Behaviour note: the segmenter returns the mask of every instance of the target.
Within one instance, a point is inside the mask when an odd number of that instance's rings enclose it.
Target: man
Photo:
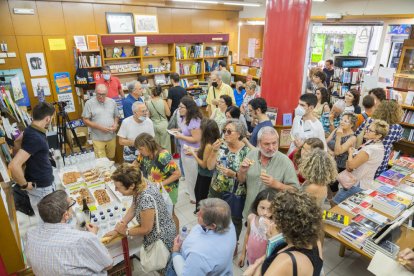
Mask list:
[[[141,98],[143,94],[143,89],[141,83],[137,81],[133,81],[133,82],[128,83],[127,87],[129,92],[128,96],[123,100],[123,105],[124,119],[133,115],[132,107],[133,103],[137,102],[143,102],[142,98]]]
[[[14,181],[23,189],[27,190],[31,205],[38,218],[38,212],[37,205],[42,198],[55,190],[53,170],[49,156],[49,147],[46,134],[46,130],[51,124],[55,109],[51,104],[45,102],[41,102],[34,107],[32,113],[33,120],[31,125],[24,130],[21,147],[10,163],[9,168]]]
[[[198,224],[192,228],[190,233],[182,243],[179,239],[179,236],[175,239],[173,248],[172,259],[174,269],[177,275],[187,276],[200,275],[219,275],[228,276],[233,275],[233,255],[236,245],[236,237],[235,228],[231,221],[231,213],[229,205],[223,200],[216,198],[209,198],[201,201],[199,211],[197,214],[198,220]]]
[[[368,93],[370,95],[374,98],[375,104],[374,103],[374,108],[378,107],[379,104],[384,100],[386,100],[386,93],[384,89],[382,88],[373,88],[375,89],[371,89]]]
[[[28,262],[31,266],[34,274],[39,275],[107,275],[106,271],[112,267],[113,260],[105,246],[99,240],[96,235],[98,231],[98,227],[91,224],[86,225],[86,231],[80,231],[72,228],[69,223],[74,216],[72,206],[76,203],[62,190],[58,190],[46,196],[39,202],[38,207],[40,215],[44,223],[33,229],[28,230],[26,237],[25,252]]]
[[[241,106],[243,102],[244,96],[246,92],[243,86],[243,82],[237,80],[235,88],[233,89],[235,101],[235,105],[238,107],[240,107]]]
[[[331,59],[329,59],[325,61],[325,68],[324,66],[323,71],[326,75],[326,87],[329,88],[330,88],[330,83],[334,74],[334,69],[333,60]]]
[[[168,98],[167,102],[172,114],[174,114],[174,111],[177,109],[180,102],[181,98],[187,95],[187,91],[182,87],[181,87],[179,82],[180,78],[178,73],[173,73],[169,75],[171,76],[170,77],[173,87],[170,88],[168,92]]]
[[[138,80],[141,84],[143,89],[143,94],[142,96],[144,101],[146,101],[150,100],[151,96],[151,92],[149,88],[148,79],[146,76],[140,75],[139,77],[138,75]]]
[[[314,116],[313,110],[317,103],[317,98],[315,94],[307,93],[300,96],[299,103],[298,107],[295,110],[295,117],[292,125],[291,134],[294,140],[292,142],[288,154],[290,154],[295,148],[299,148],[307,138],[319,138],[323,141],[325,150],[327,149],[324,129],[320,121]]]
[[[108,66],[103,66],[102,69],[102,78],[97,80],[96,82],[96,86],[99,84],[103,84],[107,87],[108,93],[107,97],[111,98],[112,99],[120,97],[124,98],[125,97],[120,80],[116,77],[111,75],[110,67]]]
[[[218,68],[222,75],[222,79],[225,84],[230,85],[231,81],[231,73],[227,70],[226,66],[227,66],[226,62],[224,60],[220,60],[219,62],[219,66]]]
[[[364,112],[360,113],[362,114],[357,114],[357,121],[355,127],[356,129],[373,114],[375,105],[375,99],[370,95],[366,95],[363,99],[362,104],[364,108]]]
[[[272,127],[266,126],[261,128],[258,134],[258,148],[252,149],[243,161],[237,174],[240,183],[246,182],[247,193],[243,215],[246,219],[247,218],[251,205],[258,193],[266,188],[272,188],[279,191],[289,189],[298,186],[298,181],[293,164],[287,156],[278,151],[278,145],[279,137],[276,130]]]
[[[227,84],[222,81],[222,75],[220,71],[215,71],[210,74],[211,85],[209,88],[206,101],[207,103],[207,110],[210,117],[211,115],[218,106],[219,102],[219,99],[221,95],[227,95],[231,97],[232,98],[232,102],[235,103],[235,101],[233,91],[231,87]]]
[[[97,84],[95,90],[96,96],[86,102],[85,105],[82,116],[84,123],[89,127],[96,157],[99,158],[105,157],[112,159],[115,157],[116,141],[115,133],[118,127],[119,115],[116,103],[113,99],[107,98],[108,91],[106,86],[102,84]]]
[[[272,123],[269,118],[266,114],[267,109],[267,105],[266,101],[262,98],[259,97],[254,99],[250,101],[248,105],[249,113],[252,119],[252,122],[256,121],[257,123],[253,130],[249,141],[253,146],[257,146],[257,136],[260,129],[267,126],[273,127]]]
[[[123,157],[125,162],[131,163],[137,158],[136,149],[134,146],[134,142],[136,137],[140,134],[145,132],[155,137],[153,122],[148,118],[148,111],[145,103],[139,102],[135,102],[132,106],[133,115],[123,120],[120,128],[118,132],[119,144],[124,147],[123,152]]]

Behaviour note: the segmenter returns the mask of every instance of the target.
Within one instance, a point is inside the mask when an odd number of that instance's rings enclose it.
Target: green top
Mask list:
[[[230,85],[231,81],[231,73],[227,70],[222,70],[221,73],[222,77],[222,81],[227,84]],[[234,102],[233,104],[235,104]]]
[[[246,157],[254,161],[254,164],[249,167],[246,178],[247,192],[243,216],[247,218],[251,205],[259,192],[265,189],[267,186],[263,184],[260,178],[261,170],[262,168],[266,170],[266,173],[284,184],[293,186],[298,187],[298,180],[293,164],[289,158],[281,152],[277,152],[273,158],[269,162],[266,167],[263,167],[260,161],[259,156],[259,149],[253,149],[248,153]]]
[[[247,146],[243,146],[238,152],[234,153],[230,151],[226,144],[222,144],[217,154],[217,162],[230,169],[236,172],[239,170],[241,162],[242,162],[250,150]],[[220,193],[223,192],[231,192],[235,183],[235,179],[224,175],[217,169],[211,184],[211,188],[215,191]],[[246,195],[246,187],[244,183],[240,183],[235,193],[237,195]]]
[[[160,98],[156,99],[153,99],[147,102],[147,106],[149,111],[150,111],[151,116],[151,120],[155,123],[161,121],[167,121],[167,117],[165,113],[164,104],[164,100]]]

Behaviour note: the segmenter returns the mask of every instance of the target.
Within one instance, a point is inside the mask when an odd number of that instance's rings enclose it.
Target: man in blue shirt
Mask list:
[[[265,99],[259,97],[254,99],[250,101],[248,105],[249,113],[252,119],[252,123],[256,121],[257,124],[254,128],[249,141],[252,145],[256,147],[257,145],[257,135],[260,129],[266,126],[268,126],[273,127],[272,123],[269,118],[266,114],[267,108],[267,104],[265,100]]]
[[[138,102],[136,101],[143,102],[143,101],[141,97],[143,94],[143,90],[142,85],[141,83],[137,81],[133,81],[133,82],[128,83],[127,87],[129,92],[128,96],[123,100],[123,103],[124,119],[133,115],[132,108],[133,103]]]
[[[198,224],[193,227],[189,235],[185,239],[183,243],[178,235],[174,242],[172,257],[173,268],[176,274],[182,276],[195,276],[214,275],[229,276],[233,275],[233,255],[236,245],[236,235],[235,228],[231,220],[231,213],[229,205],[223,200],[216,198],[209,198],[201,201],[198,215]],[[172,272],[171,262],[168,268],[168,272]],[[167,275],[173,275],[174,271],[172,274],[167,273]]]
[[[246,92],[241,81],[237,81],[236,83],[236,87],[234,89],[233,87],[234,97],[236,102],[236,106],[239,107],[240,107],[243,101],[244,96]]]

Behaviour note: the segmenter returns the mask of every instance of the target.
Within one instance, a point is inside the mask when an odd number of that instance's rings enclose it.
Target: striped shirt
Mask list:
[[[72,228],[69,224],[61,223],[52,224],[48,223],[44,223],[37,227],[28,231],[26,236],[25,251],[29,265],[30,264],[35,275],[107,275],[105,268],[113,265],[113,260],[105,246],[99,240],[95,234],[85,231],[80,231]]]

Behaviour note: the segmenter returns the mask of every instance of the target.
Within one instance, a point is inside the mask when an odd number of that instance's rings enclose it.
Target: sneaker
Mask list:
[[[174,153],[173,155],[173,159],[179,159],[180,158],[180,154],[178,153]]]
[[[185,177],[180,177],[179,181],[182,182],[186,181],[185,180]]]

